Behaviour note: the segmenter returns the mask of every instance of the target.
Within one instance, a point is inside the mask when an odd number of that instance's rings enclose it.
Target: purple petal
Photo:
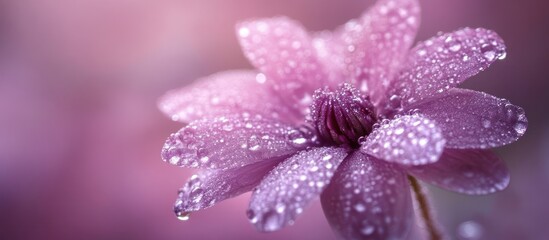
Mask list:
[[[355,152],[343,162],[336,172],[330,184],[321,196],[322,204],[326,218],[336,233],[343,239],[403,239],[409,230],[412,219],[412,208],[409,185],[405,174],[391,164],[359,152]]]
[[[376,129],[362,142],[361,151],[376,157],[390,162],[394,162],[405,165],[421,165],[436,162],[443,151],[446,141],[443,136],[440,128],[431,120],[420,115],[406,115],[390,120],[383,121],[380,126]]]
[[[279,18],[265,19],[245,22],[238,24],[237,30],[241,46],[246,56],[257,69],[264,73],[268,78],[267,84],[270,84],[276,92],[303,113],[306,111],[311,99],[312,92],[325,84],[326,76],[322,67],[317,60],[311,39],[308,34],[299,23],[284,17],[278,17]]]
[[[339,45],[334,46],[345,56],[344,60],[347,67],[346,71],[351,81],[363,91],[367,91],[376,106],[385,96],[385,90],[389,83],[399,71],[399,67],[405,59],[407,52],[414,40],[420,22],[420,8],[417,0],[380,0],[359,19],[349,21],[339,31],[338,35]]]
[[[507,169],[504,163],[490,150],[470,150],[446,149],[438,162],[429,165],[412,167],[408,168],[408,172],[422,180],[446,189],[462,193],[475,195],[492,193],[507,187],[510,177]]]
[[[210,207],[216,203],[223,200],[234,197],[251,190],[258,185],[262,178],[280,162],[284,159],[282,158],[269,161],[265,161],[248,165],[243,167],[226,170],[214,170],[206,171],[193,175],[187,182],[184,187],[179,190],[178,198],[174,207],[175,210],[178,215]]]
[[[166,93],[159,101],[159,108],[167,115],[175,121],[188,122],[206,117],[222,116],[228,114],[245,112],[261,114],[272,118],[284,120],[291,123],[295,116],[291,112],[270,89],[269,87],[264,84],[265,76],[254,71],[237,70],[218,73],[198,80],[194,84]]]
[[[168,138],[162,150],[162,157],[164,161],[180,166],[191,167],[221,169],[226,169],[244,166],[255,162],[289,156],[314,144],[315,135],[307,128],[296,128],[264,118],[259,115],[244,117],[205,119],[193,122]]]
[[[348,150],[341,148],[336,148],[322,147],[300,152],[283,162],[270,172],[253,193],[250,203],[249,209],[247,213],[250,220],[256,227],[259,231],[274,231],[294,222],[296,218],[310,202],[316,198],[324,189],[328,185],[333,174],[338,166],[348,154]]]
[[[418,44],[411,52],[406,66],[400,78],[398,89],[406,105],[445,91],[456,86],[470,77],[485,69],[496,60],[505,58],[506,53],[503,41],[495,32],[480,28],[474,29],[466,28],[450,33],[440,35]]]
[[[497,147],[511,143],[515,141],[524,134],[527,128],[527,120],[523,109],[517,106],[513,105],[507,100],[497,98],[486,93],[463,89],[451,89],[446,93],[434,98],[423,101],[410,106],[413,110],[417,108],[418,112],[437,122],[447,140],[446,147],[451,148],[490,148]]]

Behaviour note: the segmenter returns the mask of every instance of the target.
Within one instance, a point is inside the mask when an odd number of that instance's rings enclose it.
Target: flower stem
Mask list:
[[[436,224],[431,213],[427,197],[422,187],[415,177],[409,175],[408,178],[420,209],[421,215],[428,232],[430,240],[441,240],[442,236],[441,232],[437,229]]]

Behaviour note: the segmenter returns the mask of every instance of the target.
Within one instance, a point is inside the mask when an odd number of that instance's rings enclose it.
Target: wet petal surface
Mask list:
[[[343,65],[347,76],[353,84],[369,94],[375,105],[379,104],[385,96],[385,90],[391,81],[397,74],[409,48],[412,44],[419,26],[420,16],[419,3],[415,0],[380,0],[358,19],[349,21],[336,32],[336,36],[331,41],[333,46],[331,51],[343,56]]]
[[[474,150],[466,149],[446,149],[438,162],[425,166],[407,168],[409,173],[424,181],[449,190],[467,194],[475,195],[492,193],[506,188],[510,179],[509,173],[504,163],[490,150],[484,150],[478,149]]]
[[[285,158],[273,159],[244,166],[244,167],[225,170],[209,170],[193,175],[179,191],[177,200],[174,207],[174,210],[177,216],[183,216],[190,212],[210,207],[216,203],[223,200],[234,197],[251,190],[258,185],[265,175]]]
[[[321,198],[324,211],[328,221],[338,236],[344,239],[403,239],[407,233],[412,220],[412,205],[409,184],[405,174],[391,164],[359,152],[355,152],[343,162],[336,172],[329,186],[322,194]]]
[[[502,59],[506,57],[505,46],[502,39],[494,32],[490,30],[479,28],[476,29],[466,28],[454,32],[440,35],[420,43],[415,47],[412,50],[405,68],[397,83],[401,85],[396,87],[399,95],[404,100],[403,104],[407,105],[412,103],[445,91],[456,86],[470,77],[475,75],[489,66],[498,59]]]
[[[362,142],[361,151],[389,162],[394,162],[405,165],[421,165],[436,162],[443,151],[446,140],[444,138],[441,130],[434,121],[428,119],[420,115],[415,114],[401,116],[391,120],[385,120]]]
[[[253,193],[247,213],[250,220],[259,231],[274,231],[293,223],[297,217],[311,201],[318,197],[322,191],[329,184],[334,172],[339,165],[348,154],[348,150],[342,148],[322,147],[300,152],[283,162],[270,172]]]
[[[304,115],[308,109],[313,91],[325,85],[327,78],[323,68],[318,61],[312,45],[312,41],[305,29],[297,22],[285,17],[277,17],[279,18],[264,19],[240,23],[237,27],[237,32],[241,46],[246,56],[254,66],[266,75],[268,80],[266,84],[268,84],[289,103],[290,106],[294,106]]]
[[[286,157],[315,144],[316,137],[310,129],[304,127],[297,128],[264,118],[259,115],[247,116],[222,117],[195,121],[170,136],[163,147],[161,155],[164,161],[178,166],[219,169],[225,169],[244,166],[252,163],[275,158]]]
[[[509,101],[497,98],[486,93],[463,89],[453,89],[437,97],[412,105],[411,108],[416,110],[420,113],[437,122],[447,140],[446,147],[451,148],[492,148],[502,146],[514,142],[524,134],[527,128],[528,122],[523,109],[510,103]]]
[[[254,71],[234,70],[215,74],[198,80],[189,86],[170,91],[163,96],[159,101],[159,109],[173,120],[188,123],[192,121],[206,117],[213,117],[245,112],[260,114],[271,118],[278,119],[288,122],[295,122],[295,118],[290,109],[285,106],[269,87],[264,84],[266,80],[265,76]]]

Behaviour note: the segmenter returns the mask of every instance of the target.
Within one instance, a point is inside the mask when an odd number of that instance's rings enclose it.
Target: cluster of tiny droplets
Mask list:
[[[263,85],[267,80],[265,74],[252,71],[233,70],[212,75],[204,79],[199,79],[191,87],[170,91],[160,100],[160,109],[169,114],[174,121],[190,122],[195,119],[207,117],[215,117],[229,115],[236,111],[241,112],[253,112],[269,118],[284,121],[284,119],[291,119],[293,112],[282,102],[271,98],[270,87]],[[208,89],[208,91],[203,91],[203,89]],[[246,90],[246,94],[241,93]]]
[[[250,164],[241,168],[237,168],[225,170],[213,170],[205,171],[192,175],[183,188],[179,190],[177,199],[174,206],[174,210],[177,216],[188,218],[188,213],[213,206],[217,202],[240,195],[253,189],[272,168],[286,158],[278,158],[276,159],[268,159],[254,164]]]
[[[231,118],[223,117],[212,119],[204,119],[193,122],[176,133],[172,134],[166,142],[162,150],[162,158],[171,164],[181,166],[188,166],[198,168],[211,168],[226,169],[244,166],[265,159],[287,156],[314,144],[316,137],[307,127],[293,127],[280,123],[275,123],[258,115],[243,114],[246,115]]]
[[[286,224],[292,224],[297,216],[300,214],[310,201],[321,193],[329,183],[334,173],[338,166],[348,154],[346,149],[340,148],[320,147],[298,153],[280,164],[263,180],[261,185],[255,189],[250,202],[250,208],[247,212],[248,217],[252,223],[254,223],[259,230],[268,231],[274,231],[279,229]]]
[[[426,98],[431,97],[433,93],[442,93],[456,86],[472,76],[485,69],[496,60],[504,59],[506,57],[505,46],[495,32],[480,28],[477,29],[465,28],[453,33],[441,34],[419,44],[411,50],[411,53],[403,71],[395,85],[394,89],[401,92],[396,92],[392,94],[393,99],[405,100],[404,105],[408,105]]]
[[[396,212],[402,212],[402,217],[410,214],[405,212],[410,203],[410,196],[402,193],[406,191],[407,180],[402,172],[390,164],[372,159],[368,156],[355,151],[340,167],[340,174],[335,175],[333,181],[338,182],[343,185],[334,186],[330,185],[322,195],[328,197],[322,199],[324,204],[336,204],[325,209],[326,213],[331,219],[336,218],[352,219],[351,223],[355,229],[359,229],[360,234],[377,239],[382,239],[390,231],[395,231],[398,229],[388,229],[383,226],[392,225],[399,226],[399,222],[406,221],[406,217],[398,218]],[[345,229],[350,229],[337,222],[330,223],[336,228]],[[350,237],[354,233],[346,233]],[[390,200],[385,202],[384,197]],[[398,199],[400,198],[405,198],[404,201]]]
[[[525,133],[527,126],[527,121],[524,110],[512,104],[507,100],[494,97],[487,94],[477,94],[473,91],[460,89],[461,90],[449,90],[449,94],[434,98],[427,101],[414,104],[413,107],[421,108],[420,113],[437,122],[437,125],[443,130],[444,136],[447,141],[446,146],[452,148],[476,148],[478,145],[481,148],[492,148],[502,146],[510,143],[514,141]],[[494,109],[497,109],[497,114],[494,114]]]
[[[369,136],[370,140],[362,142],[361,147],[375,156],[386,156],[382,159],[389,161],[398,162],[405,165],[421,165],[437,161],[445,145],[445,139],[443,138],[441,130],[437,127],[433,121],[416,114],[414,115],[407,115],[401,116],[390,121],[386,119],[381,122],[376,130]],[[404,151],[404,149],[413,149],[416,151]]]
[[[320,62],[318,61],[311,45],[311,41],[306,31],[304,31],[300,24],[294,21],[284,17],[241,23],[238,27],[238,34],[241,45],[248,59],[263,73],[273,79],[267,83],[272,85],[274,91],[288,95],[286,100],[289,105],[294,107],[302,114],[306,114],[308,110],[308,106],[311,102],[311,93],[318,84],[326,81],[327,77]],[[268,54],[274,51],[280,54]]]

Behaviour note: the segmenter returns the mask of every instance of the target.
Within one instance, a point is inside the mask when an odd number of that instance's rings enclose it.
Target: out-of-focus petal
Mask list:
[[[361,151],[389,162],[394,162],[405,165],[420,165],[432,163],[437,161],[444,149],[446,140],[444,138],[441,130],[435,122],[421,115],[413,114],[415,115],[406,115],[390,120],[384,120],[361,144]]]
[[[161,154],[164,161],[178,166],[219,169],[225,169],[244,166],[256,162],[283,157],[287,157],[314,144],[315,135],[307,128],[296,128],[264,118],[259,115],[254,115],[247,117],[237,116],[229,118],[223,117],[211,119],[204,119],[192,122],[187,126],[170,136],[165,143]]]
[[[391,80],[397,75],[417,32],[420,20],[420,8],[417,0],[379,0],[372,8],[367,11],[358,19],[350,21],[340,28],[331,39],[325,36],[314,41],[319,53],[327,52],[326,56],[337,55],[345,56],[341,58],[322,58],[323,54],[319,54],[326,64],[344,66],[344,71],[351,82],[369,94],[374,104],[378,105],[386,96],[385,91]],[[327,45],[332,45],[330,49],[322,48],[323,41],[327,41]],[[334,60],[339,61],[333,64]]]
[[[328,221],[338,236],[344,239],[404,239],[412,221],[412,204],[409,185],[405,174],[391,164],[384,161],[359,152],[355,152],[343,162],[336,172],[330,184],[321,196],[323,208]]]
[[[280,162],[285,158],[279,158],[247,165],[243,167],[226,170],[212,170],[206,171],[193,175],[179,191],[177,200],[175,204],[174,209],[179,216],[185,213],[195,211],[213,206],[217,202],[240,195],[251,190],[258,185],[262,178]]]
[[[237,25],[237,32],[241,46],[246,56],[254,66],[267,76],[267,81],[280,96],[302,113],[305,114],[311,99],[313,91],[325,85],[326,77],[324,70],[318,61],[309,35],[299,23],[284,17],[274,18],[244,22]]]
[[[479,28],[476,29],[466,28],[454,32],[440,35],[420,43],[412,49],[405,68],[404,68],[395,88],[403,101],[404,106],[445,91],[460,84],[468,78],[475,75],[486,68],[496,60],[505,58],[506,55],[504,41],[494,32],[490,30]]]
[[[527,121],[524,110],[517,106],[513,105],[507,100],[497,98],[486,93],[463,89],[452,89],[437,97],[414,104],[409,108],[416,109],[420,113],[437,122],[437,124],[441,129],[447,141],[446,148],[490,148],[497,147],[511,143],[515,141],[524,134],[527,128]]]
[[[218,73],[198,80],[194,84],[178,89],[170,91],[163,96],[159,101],[159,106],[160,110],[174,120],[187,123],[205,117],[215,117],[229,114],[247,112],[260,114],[288,122],[292,122],[296,118],[289,108],[284,104],[280,100],[265,83],[265,75],[253,71],[239,70]]]
[[[338,148],[322,147],[300,152],[286,160],[269,173],[252,194],[249,209],[247,213],[250,220],[256,227],[259,231],[274,231],[294,222],[296,218],[310,202],[316,198],[329,183],[332,176],[338,166],[348,154],[348,149]]]
[[[468,194],[473,194],[475,195],[492,193],[507,187],[510,178],[509,173],[504,163],[490,150],[485,150],[477,149],[473,150],[465,149],[446,149],[438,162],[425,166],[417,166],[407,168],[409,173],[424,181],[452,191]]]

